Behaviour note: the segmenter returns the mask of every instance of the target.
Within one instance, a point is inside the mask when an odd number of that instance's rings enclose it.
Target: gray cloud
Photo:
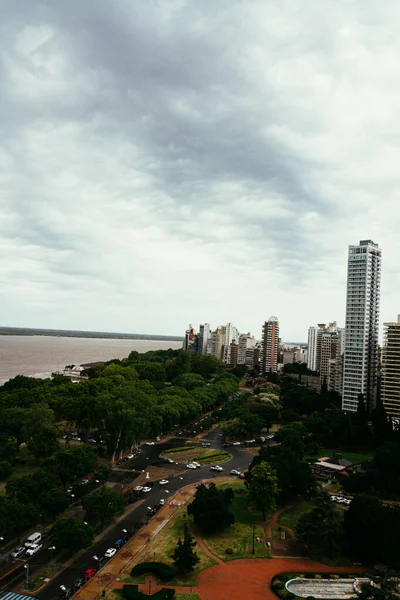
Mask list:
[[[0,161],[4,168],[0,171],[0,299],[4,324],[177,334],[190,322],[208,320],[213,324],[229,320],[259,336],[261,323],[271,314],[279,315],[284,339],[304,339],[309,323],[336,319],[343,324],[347,245],[366,237],[375,238],[384,248],[383,320],[395,318],[396,244],[399,85],[397,75],[400,50],[396,26],[397,2],[388,0],[383,7],[367,0],[362,5],[351,2],[304,3],[296,0],[195,2],[147,0],[143,2],[97,0],[77,1],[4,1],[0,26]]]

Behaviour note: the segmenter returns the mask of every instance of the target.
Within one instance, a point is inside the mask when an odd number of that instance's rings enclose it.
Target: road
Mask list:
[[[191,483],[198,482],[211,476],[210,465],[206,465],[194,470],[186,470],[183,475],[170,479],[167,486],[162,487],[155,483],[151,491],[144,496],[144,502],[131,506],[128,513],[108,530],[103,536],[88,549],[83,552],[45,586],[36,596],[41,600],[54,600],[60,597],[60,585],[71,587],[75,579],[83,574],[86,569],[92,567],[97,568],[98,564],[94,556],[103,557],[106,550],[114,545],[115,541],[121,537],[123,528],[129,531],[141,520],[147,520],[147,506],[154,506],[163,498],[167,498],[180,488]],[[164,443],[157,443],[153,446],[142,446],[140,455],[122,464],[121,468],[140,470],[144,470],[151,464],[160,465],[159,455],[166,449],[174,446],[174,439]],[[253,457],[241,447],[230,446],[229,451],[232,455],[232,459],[223,464],[224,472],[215,475],[226,475],[232,469],[245,470]],[[211,448],[221,449],[220,431],[217,429],[205,435],[204,439],[211,442]],[[43,553],[29,560],[32,565],[45,564],[49,561],[48,549]],[[171,470],[171,474],[179,468],[175,465],[167,465]],[[161,464],[165,467],[165,461]],[[180,439],[179,444],[184,441]],[[35,567],[37,573],[39,568]]]

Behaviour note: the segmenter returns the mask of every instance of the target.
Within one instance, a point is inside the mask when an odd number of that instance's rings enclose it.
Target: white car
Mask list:
[[[42,544],[33,544],[27,549],[26,554],[26,555],[31,556],[35,554],[42,548]]]
[[[241,442],[233,442],[233,444],[231,445],[236,446],[240,446],[241,444]]]
[[[117,550],[116,548],[110,548],[106,550],[105,555],[106,558],[111,558],[116,554]]]
[[[128,453],[127,458],[130,459],[134,458],[135,455],[133,454],[129,454]]]
[[[144,486],[142,490],[145,494],[146,493],[150,492],[152,488],[147,486],[145,488]]]
[[[240,476],[241,472],[240,474],[240,471],[234,469],[232,470],[231,471],[231,475],[238,476]]]
[[[214,467],[214,471],[215,470],[220,472],[224,470],[223,469],[221,466],[217,465]]]
[[[192,463],[196,468],[200,468],[201,466],[201,464],[195,461],[192,461],[191,465]]]
[[[134,489],[134,491],[141,492],[139,491],[143,491],[144,487],[143,489],[143,486],[137,485]]]
[[[155,445],[154,441],[150,441],[145,443],[147,444],[145,445],[149,446],[153,446]]]
[[[165,504],[165,499],[161,499],[159,502],[159,503],[161,506]]]
[[[160,480],[159,483],[161,485],[165,485],[169,483],[169,481],[164,479],[162,480]]]
[[[196,469],[196,466],[194,464],[190,463],[191,464],[187,464],[186,467],[188,469]]]

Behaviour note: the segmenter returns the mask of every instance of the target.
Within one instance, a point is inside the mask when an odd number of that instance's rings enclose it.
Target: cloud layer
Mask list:
[[[396,293],[398,289],[400,83],[399,6],[397,0],[352,2],[284,0],[210,0],[82,1],[10,0],[4,3],[0,25],[0,134],[0,300],[2,325],[180,334],[190,322],[233,323],[241,330],[261,334],[261,323],[272,314],[279,316],[284,340],[305,340],[308,325],[335,319],[344,324],[347,245],[369,237],[383,248],[382,321],[394,320],[400,308]]]

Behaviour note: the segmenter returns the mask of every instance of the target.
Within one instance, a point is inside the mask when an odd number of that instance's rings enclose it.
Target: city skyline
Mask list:
[[[380,329],[397,314],[400,277],[397,262],[397,154],[399,89],[397,75],[400,47],[396,26],[398,2],[386,0],[384,12],[378,4],[347,2],[272,2],[236,0],[218,2],[110,2],[99,0],[56,2],[3,2],[0,26],[0,54],[2,61],[2,132],[0,146],[3,168],[0,183],[0,326],[179,335],[191,321],[234,322],[240,330],[258,334],[260,324],[272,314],[279,314],[281,338],[292,341],[306,341],[308,325],[334,318],[344,325],[347,245],[361,239],[379,240],[386,258],[383,271]]]

